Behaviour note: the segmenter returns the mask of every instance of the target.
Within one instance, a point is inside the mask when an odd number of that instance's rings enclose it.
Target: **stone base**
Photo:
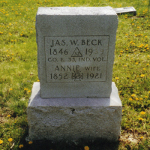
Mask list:
[[[33,85],[32,92],[28,106],[27,111],[29,130],[29,135],[28,140],[40,140],[44,139],[51,140],[77,140],[81,138],[84,139],[96,139],[100,138],[109,140],[113,141],[117,141],[120,135],[120,130],[122,111],[122,105],[119,97],[117,88],[112,81],[112,90],[110,98],[56,98],[42,99],[40,96],[40,83],[36,81]]]

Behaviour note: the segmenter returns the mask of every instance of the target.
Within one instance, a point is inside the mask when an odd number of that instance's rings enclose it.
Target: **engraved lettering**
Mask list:
[[[83,41],[82,39],[82,45],[85,45],[86,44],[84,39]]]
[[[51,62],[58,62],[57,58],[48,58],[48,61]]]
[[[98,45],[101,45],[102,46],[101,40],[98,40]]]
[[[62,40],[61,45],[64,46],[65,46],[66,42],[65,44],[65,40]]]
[[[53,55],[58,55],[56,54],[64,55],[68,55],[68,50],[66,49],[59,49],[61,50],[57,49],[50,48],[50,53],[48,54]]]
[[[91,56],[93,52],[93,50],[91,49],[86,49],[86,55],[87,55]]]
[[[87,79],[98,79],[102,78],[102,73],[87,73]]]
[[[58,40],[57,39],[55,46],[58,46],[56,45],[60,46],[60,44]]]
[[[59,71],[59,67],[57,66],[56,65],[55,71]]]
[[[101,40],[97,40],[95,39],[91,40],[87,39],[88,40],[81,40],[81,45],[87,45],[88,46],[92,45],[96,46],[97,45],[101,45],[102,46]]]
[[[60,65],[62,66],[57,66],[55,67],[55,71],[79,71],[79,67],[81,67],[79,65],[73,66],[70,65],[69,67],[69,65],[65,66],[64,66]]]
[[[77,45],[78,40],[70,40],[71,45]]]
[[[52,40],[52,45],[51,43],[50,47],[54,47],[54,40]]]
[[[76,59],[74,58],[69,58],[69,60],[68,58],[69,62],[76,62]]]
[[[90,46],[90,40],[87,40],[87,45]]]
[[[103,61],[104,61],[104,58],[102,57],[94,57],[93,60],[98,62]]]
[[[98,40],[95,39],[91,41],[92,46],[93,45],[97,45],[96,41]],[[95,43],[94,44],[94,42],[95,42]]]
[[[82,71],[74,71],[72,74],[72,79],[75,81],[79,81],[77,80],[81,81],[82,78],[83,80],[83,73],[80,72]]]
[[[57,41],[53,40],[52,41],[50,47],[59,46],[65,46],[66,44],[65,40],[60,40],[62,41],[56,40]]]
[[[100,67],[94,66],[96,67],[85,67],[85,70],[88,71],[100,71]]]
[[[66,72],[65,74],[59,73],[60,74],[56,73],[51,73],[50,75],[50,79],[54,79],[55,81],[58,80],[68,79],[68,74]]]
[[[68,79],[68,74],[66,73],[64,77],[64,79]]]
[[[54,37],[44,37],[45,41],[45,46],[46,68],[45,67],[46,73],[46,81],[49,83],[56,82],[54,83],[62,82],[60,83],[69,82],[103,82],[107,80],[107,70],[109,43],[109,36],[105,35],[91,35],[93,36],[87,35],[89,36],[72,36],[60,37],[62,36]]]

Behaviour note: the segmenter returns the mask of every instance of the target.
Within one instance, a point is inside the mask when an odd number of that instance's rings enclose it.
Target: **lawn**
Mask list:
[[[74,149],[79,150],[100,150],[115,149],[126,150],[135,149],[146,150],[150,149],[150,75],[150,6],[150,0],[135,0],[131,2],[128,0],[124,1],[120,0],[66,0],[67,1],[59,0],[23,0],[25,1],[17,0],[1,0],[0,3],[0,150],[7,150],[11,149],[15,150],[19,149],[32,150],[42,149],[65,150],[67,149],[72,150]],[[26,113],[28,102],[30,96],[33,83],[39,81],[38,77],[37,62],[37,47],[36,43],[35,18],[38,7],[45,7],[45,6],[49,7],[62,6],[77,7],[82,6],[88,7],[92,6],[97,7],[106,6],[110,6],[114,8],[134,6],[137,11],[137,15],[133,17],[133,14],[124,14],[118,16],[119,22],[117,32],[115,54],[115,60],[113,70],[113,82],[115,82],[118,88],[123,107],[122,113],[121,132],[121,136],[118,142],[114,143],[107,143],[107,141],[81,141],[78,143],[63,141],[58,143],[53,143],[50,141],[34,141],[26,142],[25,139],[28,134],[27,114]]]

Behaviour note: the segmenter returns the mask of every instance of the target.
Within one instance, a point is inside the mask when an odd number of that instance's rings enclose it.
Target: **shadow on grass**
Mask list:
[[[26,129],[26,131],[22,138],[20,142],[20,144],[23,144],[23,148],[22,146],[21,150],[84,150],[84,147],[87,146],[89,147],[89,150],[118,150],[119,145],[119,141],[117,142],[112,142],[102,139],[93,140],[89,140],[81,139],[77,141],[69,141],[63,140],[55,142],[54,141],[46,140],[41,140],[33,141],[32,145],[31,143],[30,145],[25,139],[28,135],[28,129]]]

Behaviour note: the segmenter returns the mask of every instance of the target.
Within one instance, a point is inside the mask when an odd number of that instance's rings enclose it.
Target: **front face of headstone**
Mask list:
[[[57,8],[39,8],[37,15],[37,20],[36,24],[37,34],[38,56],[38,66],[39,76],[41,87],[41,98],[60,97],[109,97],[111,92],[112,76],[112,70],[114,58],[115,41],[117,25],[118,23],[116,14],[111,7],[96,8],[86,8],[82,7],[74,8],[63,7]]]
[[[108,46],[109,36],[79,36],[71,37],[73,36],[68,36],[66,37],[45,37],[46,67],[46,82],[49,83],[72,83],[80,81],[83,82],[105,82],[106,80],[106,68],[107,64]]]

